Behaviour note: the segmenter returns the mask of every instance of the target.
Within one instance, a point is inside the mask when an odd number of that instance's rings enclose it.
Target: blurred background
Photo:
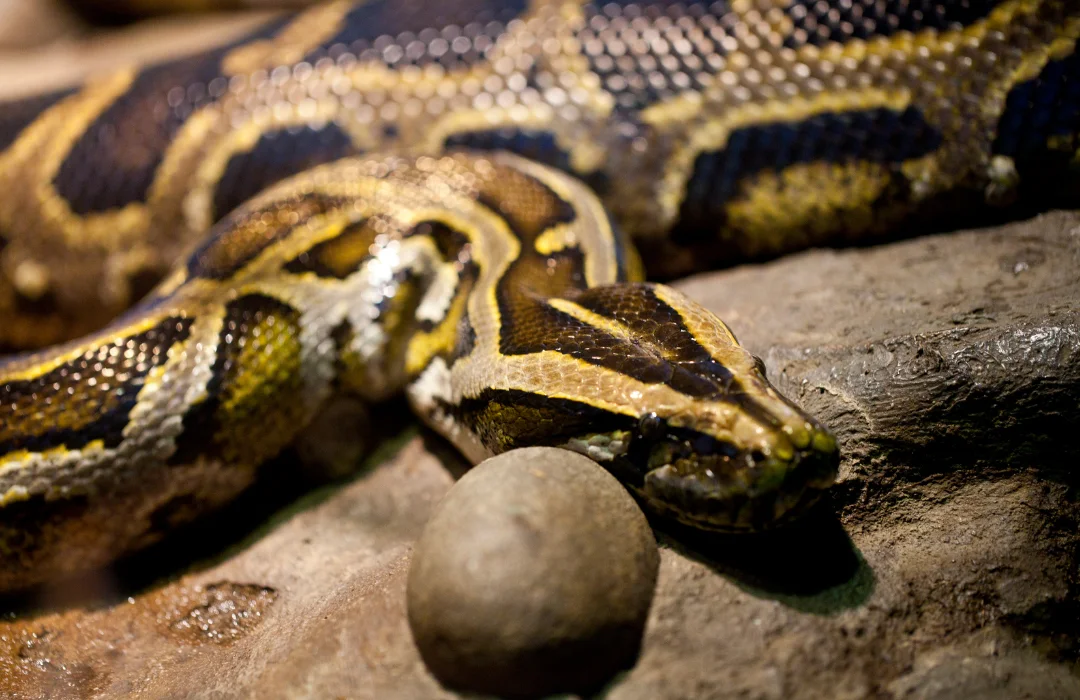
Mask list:
[[[0,0],[0,99],[38,93],[77,82],[88,75],[133,62],[157,61],[194,52],[222,43],[286,9],[314,4],[315,0]]]

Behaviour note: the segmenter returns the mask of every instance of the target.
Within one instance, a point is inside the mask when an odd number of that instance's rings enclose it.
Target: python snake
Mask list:
[[[1072,192],[1080,109],[1080,8],[1075,0],[844,0],[614,1],[531,0],[326,2],[199,56],[97,77],[78,87],[0,107],[0,346],[19,352],[0,363],[0,589],[7,591],[108,561],[158,538],[164,531],[230,499],[251,482],[257,466],[286,447],[335,393],[379,400],[404,389],[417,413],[474,460],[519,446],[545,443],[581,451],[608,467],[652,510],[703,528],[756,530],[800,514],[834,481],[839,457],[831,433],[769,386],[762,366],[716,317],[669,287],[646,282],[631,236],[653,275],[671,275],[719,262],[766,256],[816,244],[853,241],[980,205]]]

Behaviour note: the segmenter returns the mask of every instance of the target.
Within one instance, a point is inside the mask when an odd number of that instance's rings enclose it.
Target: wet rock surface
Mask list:
[[[866,249],[810,252],[772,263],[704,275],[679,285],[725,317],[746,345],[765,358],[775,382],[838,432],[844,457],[839,483],[823,506],[793,529],[763,536],[709,537],[661,525],[660,573],[638,664],[606,690],[612,700],[671,698],[1080,698],[1077,562],[1076,446],[1069,429],[1079,416],[1080,215],[1054,212],[1031,221],[988,230],[931,237]],[[344,485],[324,488],[296,501],[289,481],[281,510],[257,493],[229,511],[234,540],[214,526],[195,537],[206,557],[185,573],[176,541],[159,548],[156,561],[173,578],[135,585],[121,574],[79,580],[76,600],[49,589],[19,603],[0,624],[0,697],[269,697],[454,698],[428,672],[408,632],[405,585],[412,548],[461,465],[438,440],[421,440],[406,433]],[[200,620],[222,628],[218,634],[197,632]],[[234,621],[223,605],[248,614]]]
[[[607,472],[583,455],[553,448],[528,448],[493,457],[467,473],[448,493],[426,526],[413,554],[407,589],[408,616],[414,639],[429,669],[448,687],[499,696],[536,697],[557,692],[597,689],[617,672],[634,665],[653,592],[659,559],[652,529],[627,491]]]

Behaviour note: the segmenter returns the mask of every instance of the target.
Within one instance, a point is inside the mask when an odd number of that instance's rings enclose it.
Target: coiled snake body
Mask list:
[[[1080,116],[1080,9],[1074,0],[971,0],[963,3],[782,0],[580,2],[567,0],[327,2],[204,55],[96,78],[76,89],[4,105],[0,114],[0,346],[21,352],[0,363],[0,589],[13,589],[107,561],[159,537],[165,529],[232,498],[250,482],[258,465],[287,446],[335,392],[377,400],[404,388],[417,413],[475,460],[518,446],[546,443],[581,451],[610,468],[649,508],[702,528],[757,529],[802,513],[835,478],[838,452],[829,432],[769,386],[762,367],[719,320],[674,290],[647,282],[626,234],[636,239],[653,274],[670,275],[717,261],[769,255],[813,244],[857,239],[973,202],[1002,202],[1053,189],[1069,194]]]

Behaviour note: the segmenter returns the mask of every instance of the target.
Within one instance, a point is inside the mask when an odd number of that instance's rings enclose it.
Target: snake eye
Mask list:
[[[665,426],[664,421],[653,411],[642,416],[639,421],[638,430],[639,435],[646,439],[655,439],[661,436]]]

